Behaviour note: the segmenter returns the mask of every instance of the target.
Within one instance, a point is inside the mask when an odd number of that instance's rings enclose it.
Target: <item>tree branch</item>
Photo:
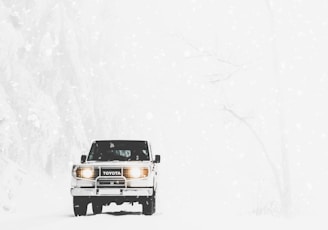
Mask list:
[[[243,66],[242,66],[238,68],[237,68],[234,70],[226,74],[218,74],[220,73],[214,74],[210,74],[206,76],[224,76],[216,79],[214,79],[210,80],[209,82],[213,83],[213,84],[222,82],[223,81],[229,80],[229,79],[243,68]]]
[[[222,58],[218,55],[214,53],[207,50],[203,49],[199,47],[193,43],[189,41],[184,37],[182,36],[176,35],[176,37],[177,37],[190,47],[199,53],[198,55],[192,57],[210,57],[219,62],[224,64],[232,66],[237,68],[241,66],[241,65],[236,64],[228,60]]]
[[[260,146],[263,154],[272,170],[278,189],[281,194],[282,191],[282,187],[278,171],[276,165],[275,165],[270,157],[265,145],[263,141],[259,136],[255,130],[252,126],[247,120],[236,113],[236,112],[224,105],[223,106],[223,110],[231,115],[245,125],[250,131]]]

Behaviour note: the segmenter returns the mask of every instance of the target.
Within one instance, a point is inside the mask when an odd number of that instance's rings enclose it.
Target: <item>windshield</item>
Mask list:
[[[148,146],[146,141],[98,141],[93,143],[88,156],[88,161],[116,161],[114,160],[123,161],[149,161],[149,155]]]

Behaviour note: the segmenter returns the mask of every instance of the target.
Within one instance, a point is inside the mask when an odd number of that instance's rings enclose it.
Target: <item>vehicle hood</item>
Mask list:
[[[102,162],[98,161],[89,161],[83,164],[78,164],[81,166],[97,166],[114,167],[130,167],[128,166],[134,167],[138,166],[141,167],[146,167],[152,165],[152,162],[150,161],[106,161]]]

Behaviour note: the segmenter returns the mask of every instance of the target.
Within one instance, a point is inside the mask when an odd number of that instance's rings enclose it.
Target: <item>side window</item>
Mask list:
[[[95,143],[93,143],[90,150],[88,157],[88,160],[91,160],[89,161],[94,160],[95,154]]]

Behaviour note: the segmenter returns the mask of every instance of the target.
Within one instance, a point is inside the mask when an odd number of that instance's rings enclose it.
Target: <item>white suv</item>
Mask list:
[[[157,163],[160,163],[160,156],[156,155],[153,157],[149,143],[145,141],[117,140],[108,140],[104,141],[95,141],[92,145],[88,156],[84,155],[81,156],[81,164],[73,165],[72,172],[72,178],[71,193],[73,197],[74,216],[86,215],[88,203],[92,203],[92,209],[94,214],[98,214],[102,212],[103,205],[108,205],[113,202],[119,205],[125,202],[133,203],[137,202],[143,206],[142,213],[145,215],[152,215],[155,211],[157,180]]]

